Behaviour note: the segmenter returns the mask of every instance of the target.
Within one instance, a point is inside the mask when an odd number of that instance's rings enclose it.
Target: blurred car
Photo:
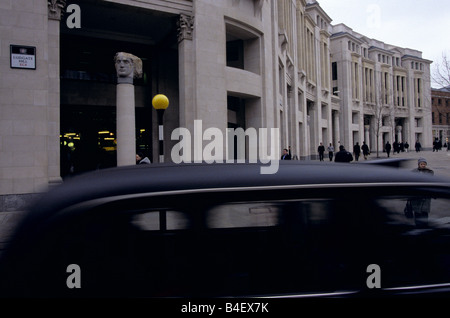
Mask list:
[[[415,295],[448,295],[450,290],[450,180],[372,164],[330,164],[287,161],[281,162],[277,174],[260,174],[260,164],[209,164],[143,165],[102,170],[76,177],[42,195],[31,207],[0,260],[0,296],[5,297],[310,297],[349,297]],[[379,270],[372,273],[373,264]],[[408,209],[412,204],[417,211]]]

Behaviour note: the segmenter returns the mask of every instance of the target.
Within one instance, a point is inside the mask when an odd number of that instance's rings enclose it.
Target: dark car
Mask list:
[[[449,295],[450,288],[450,180],[372,164],[332,164],[328,165],[292,161],[282,162],[276,174],[260,174],[260,164],[208,164],[144,165],[103,170],[75,177],[41,196],[32,206],[0,260],[0,292],[2,297],[246,297],[250,296],[285,297],[327,297],[419,295]]]

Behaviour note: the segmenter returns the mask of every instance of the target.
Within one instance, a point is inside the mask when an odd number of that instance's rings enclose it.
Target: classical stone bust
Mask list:
[[[118,84],[122,83],[126,83],[133,84],[133,79],[142,77],[142,63],[141,59],[129,53],[121,52],[117,52],[114,58],[117,75]]]

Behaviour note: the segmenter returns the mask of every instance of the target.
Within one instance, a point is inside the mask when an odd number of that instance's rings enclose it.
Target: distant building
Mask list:
[[[431,61],[422,58],[421,52],[387,44],[377,40],[371,39],[354,31],[343,23],[332,27],[331,45],[332,83],[334,97],[332,101],[338,105],[340,120],[340,140],[349,145],[365,141],[374,152],[377,148],[382,151],[386,142],[407,142],[412,145],[418,139],[424,148],[429,148],[432,142],[431,129],[430,67]]]
[[[195,0],[102,0],[51,0],[45,1],[5,1],[0,7],[1,52],[0,59],[0,211],[17,209],[33,195],[73,174],[116,166],[116,73],[113,59],[116,52],[127,52],[137,56],[143,61],[143,77],[135,81],[136,149],[143,152],[154,162],[158,162],[159,147],[157,115],[152,106],[152,96],[163,93],[171,100],[164,116],[164,148],[165,162],[171,161],[171,150],[180,140],[171,140],[171,134],[177,127],[186,127],[194,134],[194,120],[202,120],[202,129],[217,128],[224,132],[229,128],[279,128],[279,148],[274,156],[279,159],[283,148],[290,146],[293,158],[315,159],[319,142],[349,149],[357,142],[366,142],[372,150],[394,140],[413,142],[418,138],[425,148],[431,148],[431,104],[429,74],[430,61],[422,58],[421,52],[391,45],[362,36],[343,24],[332,26],[332,20],[316,1],[296,0]],[[247,145],[246,158],[254,151]]]
[[[433,138],[441,141],[443,145],[446,143],[448,144],[450,135],[450,86],[438,89],[433,88],[431,89],[432,103],[432,132]]]

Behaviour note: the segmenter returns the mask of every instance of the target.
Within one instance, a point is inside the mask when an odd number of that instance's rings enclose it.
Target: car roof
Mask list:
[[[53,209],[71,205],[85,201],[100,198],[142,193],[163,192],[202,189],[233,189],[308,185],[339,186],[354,184],[364,184],[381,185],[390,183],[403,184],[407,183],[432,184],[443,183],[449,185],[449,180],[422,174],[414,173],[404,169],[397,169],[374,164],[341,164],[337,163],[329,164],[301,161],[279,161],[279,166],[277,172],[273,174],[261,174],[261,167],[269,165],[258,163],[219,163],[209,164],[205,163],[191,164],[156,164],[129,166],[100,170],[70,178],[43,195],[40,199],[40,204],[53,205]]]

